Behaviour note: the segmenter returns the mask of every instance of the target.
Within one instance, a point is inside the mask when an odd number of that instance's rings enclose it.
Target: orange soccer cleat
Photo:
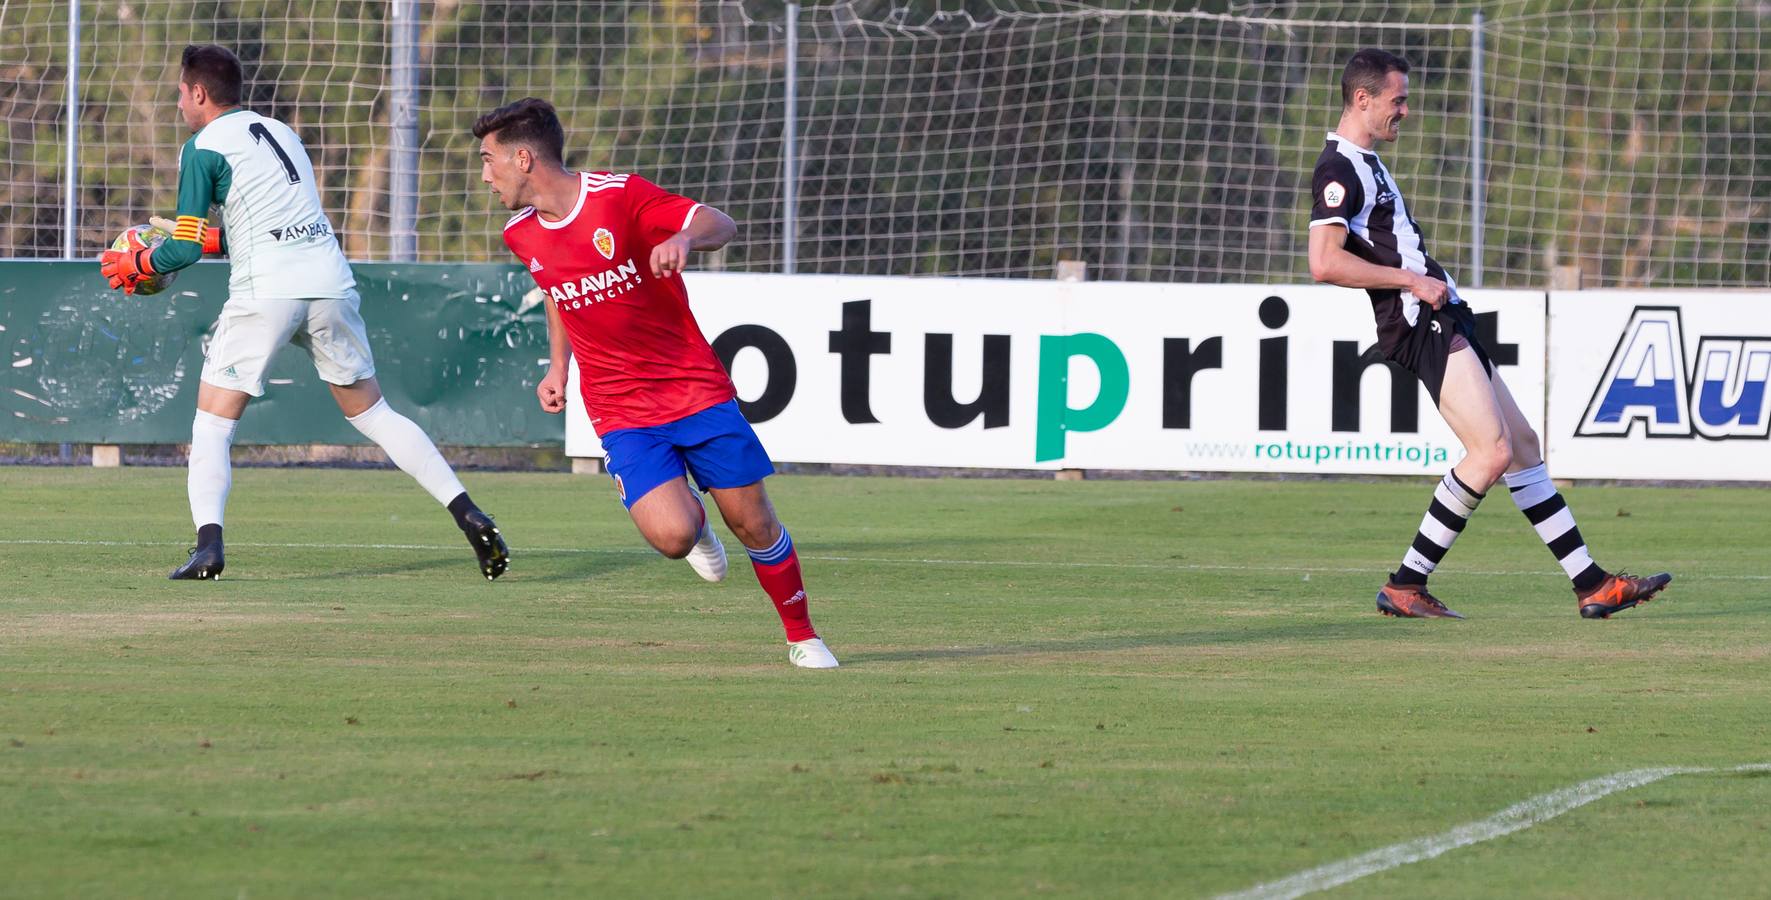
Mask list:
[[[1650,600],[1668,585],[1673,577],[1670,573],[1661,573],[1646,577],[1639,577],[1620,572],[1607,575],[1598,586],[1585,593],[1577,592],[1577,599],[1580,615],[1585,618],[1605,619],[1618,612]]]
[[[1426,591],[1424,586],[1404,585],[1388,582],[1378,593],[1376,599],[1377,610],[1387,616],[1418,618],[1465,618],[1460,614],[1450,609]]]

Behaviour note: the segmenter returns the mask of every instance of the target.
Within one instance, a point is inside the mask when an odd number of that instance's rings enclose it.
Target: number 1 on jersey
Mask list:
[[[287,174],[288,184],[300,184],[300,175],[291,159],[275,140],[268,129],[261,123],[255,122],[249,126],[248,130],[256,142],[268,143],[282,163]]]

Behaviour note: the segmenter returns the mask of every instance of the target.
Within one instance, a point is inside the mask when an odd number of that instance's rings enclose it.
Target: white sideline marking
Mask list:
[[[1366,574],[1388,567],[1389,563],[1376,563],[1363,567],[1301,566],[1264,566],[1221,564],[1166,564],[1025,560],[998,560],[866,557],[862,556],[801,554],[801,558],[815,561],[918,565],[993,566],[1033,568],[1284,573]],[[454,551],[460,549],[454,545],[367,543],[250,542],[229,541],[227,546],[278,549]],[[136,541],[25,539],[0,539],[0,545],[151,547],[190,547],[190,541]],[[657,555],[655,551],[644,547],[601,548],[519,547],[515,553],[548,553],[581,555],[630,554]],[[1542,575],[1551,570],[1541,568],[1530,570],[1457,570],[1450,574],[1489,577],[1513,577]],[[1681,581],[1709,580],[1771,581],[1771,574],[1702,574],[1678,576]]]
[[[1723,768],[1689,767],[1666,767],[1632,770],[1597,778],[1527,799],[1487,818],[1462,825],[1437,835],[1396,844],[1234,893],[1220,895],[1216,900],[1286,900],[1345,884],[1359,878],[1440,856],[1446,852],[1523,830],[1620,791],[1642,786],[1676,775],[1771,771],[1771,762]]]

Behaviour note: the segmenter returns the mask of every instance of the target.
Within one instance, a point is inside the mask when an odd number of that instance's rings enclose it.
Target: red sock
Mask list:
[[[776,545],[766,550],[749,550],[758,581],[773,603],[780,617],[789,642],[796,642],[817,637],[809,616],[809,602],[805,591],[797,553],[784,529],[782,535]]]

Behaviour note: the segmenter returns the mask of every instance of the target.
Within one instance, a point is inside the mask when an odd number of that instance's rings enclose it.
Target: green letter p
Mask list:
[[[1041,335],[1036,430],[1036,462],[1062,459],[1065,454],[1066,433],[1072,431],[1082,432],[1099,430],[1114,421],[1125,406],[1129,389],[1129,369],[1124,355],[1112,341],[1100,334],[1085,333],[1072,335]],[[1077,356],[1089,357],[1099,373],[1100,385],[1097,395],[1087,407],[1077,409],[1069,407],[1068,375],[1070,359]]]

